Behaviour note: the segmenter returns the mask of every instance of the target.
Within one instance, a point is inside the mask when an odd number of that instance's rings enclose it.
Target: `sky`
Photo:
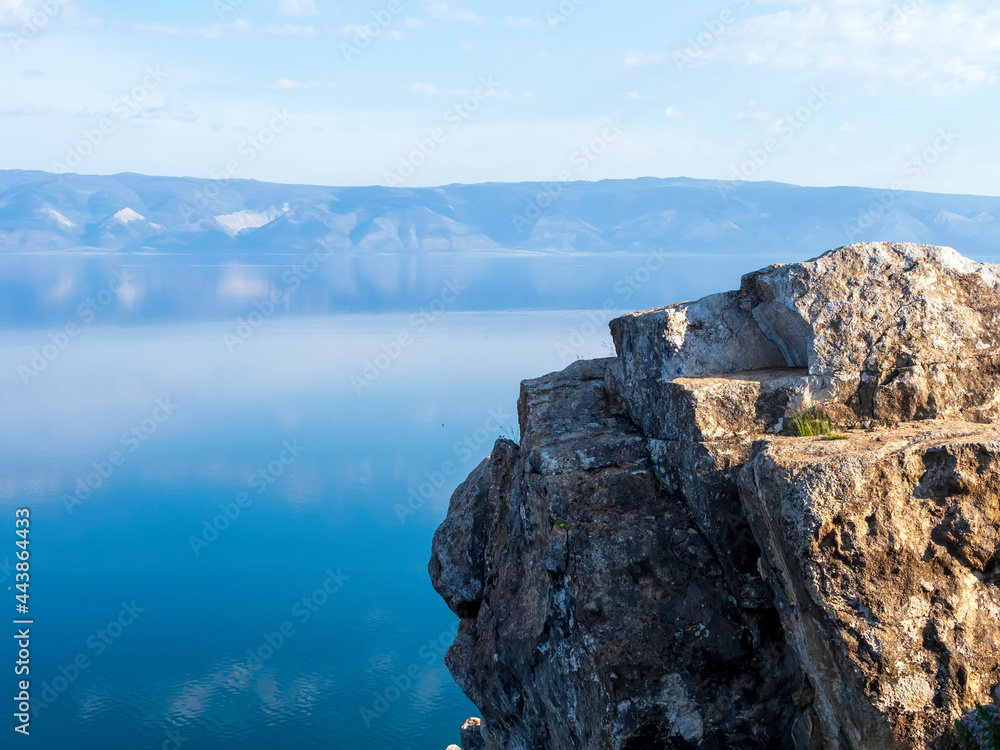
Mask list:
[[[459,182],[589,180],[650,176],[781,181],[814,186],[847,185],[998,196],[997,73],[1000,68],[1000,6],[974,0],[818,0],[811,2],[744,0],[698,3],[639,0],[373,0],[185,0],[130,2],[115,0],[0,0],[0,168],[107,174],[121,172],[333,185],[429,186]]]

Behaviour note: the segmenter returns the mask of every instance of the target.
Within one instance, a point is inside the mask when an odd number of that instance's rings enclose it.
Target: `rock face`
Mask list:
[[[656,480],[647,439],[626,418],[610,414],[604,388],[608,360],[577,362],[563,372],[523,383],[518,405],[522,445],[499,440],[490,456],[454,495],[448,517],[436,533],[430,569],[436,588],[462,620],[459,635],[445,660],[459,684],[482,711],[486,748],[533,749],[680,747],[776,747],[790,738],[796,716],[794,705],[805,685],[781,638],[776,614],[747,618],[730,596],[721,565],[681,502]]]
[[[756,443],[740,483],[750,523],[765,553],[766,573],[773,583],[786,632],[815,688],[817,710],[828,744],[849,747],[946,747],[952,724],[977,702],[988,702],[1000,677],[1000,430],[996,426],[931,420],[905,424],[891,430],[855,435],[847,442],[786,437],[770,438]]]
[[[502,440],[454,494],[447,518],[436,533],[429,570],[435,587],[462,622],[446,661],[457,682],[482,711],[481,738],[486,749],[797,748],[801,749],[951,748],[953,721],[1000,693],[1000,430],[991,424],[1000,414],[1000,274],[946,248],[873,242],[838,249],[807,263],[771,267],[745,276],[740,290],[613,320],[617,358],[575,363],[564,371],[522,383],[519,409],[521,444]],[[821,407],[848,435],[846,440],[789,437],[790,415]]]
[[[822,403],[846,424],[873,421],[888,424],[903,420],[941,418],[991,421],[1000,416],[1000,401],[992,384],[997,375],[1000,338],[1000,269],[972,262],[949,248],[897,243],[865,243],[841,248],[804,263],[773,266],[744,276],[740,290],[617,319],[611,324],[619,359],[611,369],[612,387],[631,417],[651,437],[668,438],[673,428],[671,385],[677,378],[693,378],[785,367],[801,369],[797,382],[774,397],[761,388],[758,408],[763,414],[765,432],[782,428],[774,408]]]

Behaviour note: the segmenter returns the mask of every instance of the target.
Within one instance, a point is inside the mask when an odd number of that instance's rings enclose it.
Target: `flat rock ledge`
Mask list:
[[[502,439],[452,496],[447,517],[435,534],[429,570],[433,584],[461,622],[445,664],[483,716],[461,728],[464,750],[644,750],[650,748],[794,748],[805,750],[954,747],[956,719],[978,731],[976,704],[1000,703],[1000,426],[1000,268],[968,261],[952,249],[897,243],[866,243],[836,249],[812,261],[771,267],[745,276],[739,290],[616,319],[610,324],[618,357],[574,363],[564,371],[522,383],[519,401],[520,445]],[[792,420],[806,410],[821,410],[834,421],[839,439],[793,436]]]

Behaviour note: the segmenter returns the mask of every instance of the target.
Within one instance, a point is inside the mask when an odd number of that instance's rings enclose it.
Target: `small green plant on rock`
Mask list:
[[[991,710],[977,703],[976,717],[968,722],[956,719],[955,726],[955,734],[959,750],[1000,750],[1000,720],[996,709]]]
[[[797,437],[823,437],[833,434],[833,423],[827,414],[818,408],[812,408],[803,411],[793,419],[793,428]]]

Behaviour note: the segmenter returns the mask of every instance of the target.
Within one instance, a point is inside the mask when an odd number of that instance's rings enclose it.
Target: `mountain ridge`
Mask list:
[[[0,171],[0,252],[73,251],[240,254],[302,252],[323,240],[339,250],[369,253],[532,251],[551,253],[644,253],[657,246],[698,253],[796,251],[818,246],[837,246],[891,235],[899,240],[963,247],[972,254],[992,253],[1000,237],[1000,197],[927,193],[852,187],[807,187],[775,182],[735,182],[678,177],[568,182],[479,183],[410,188],[292,185],[256,181],[148,176],[130,172],[105,176],[5,170]],[[142,222],[112,222],[116,215],[142,216]]]

